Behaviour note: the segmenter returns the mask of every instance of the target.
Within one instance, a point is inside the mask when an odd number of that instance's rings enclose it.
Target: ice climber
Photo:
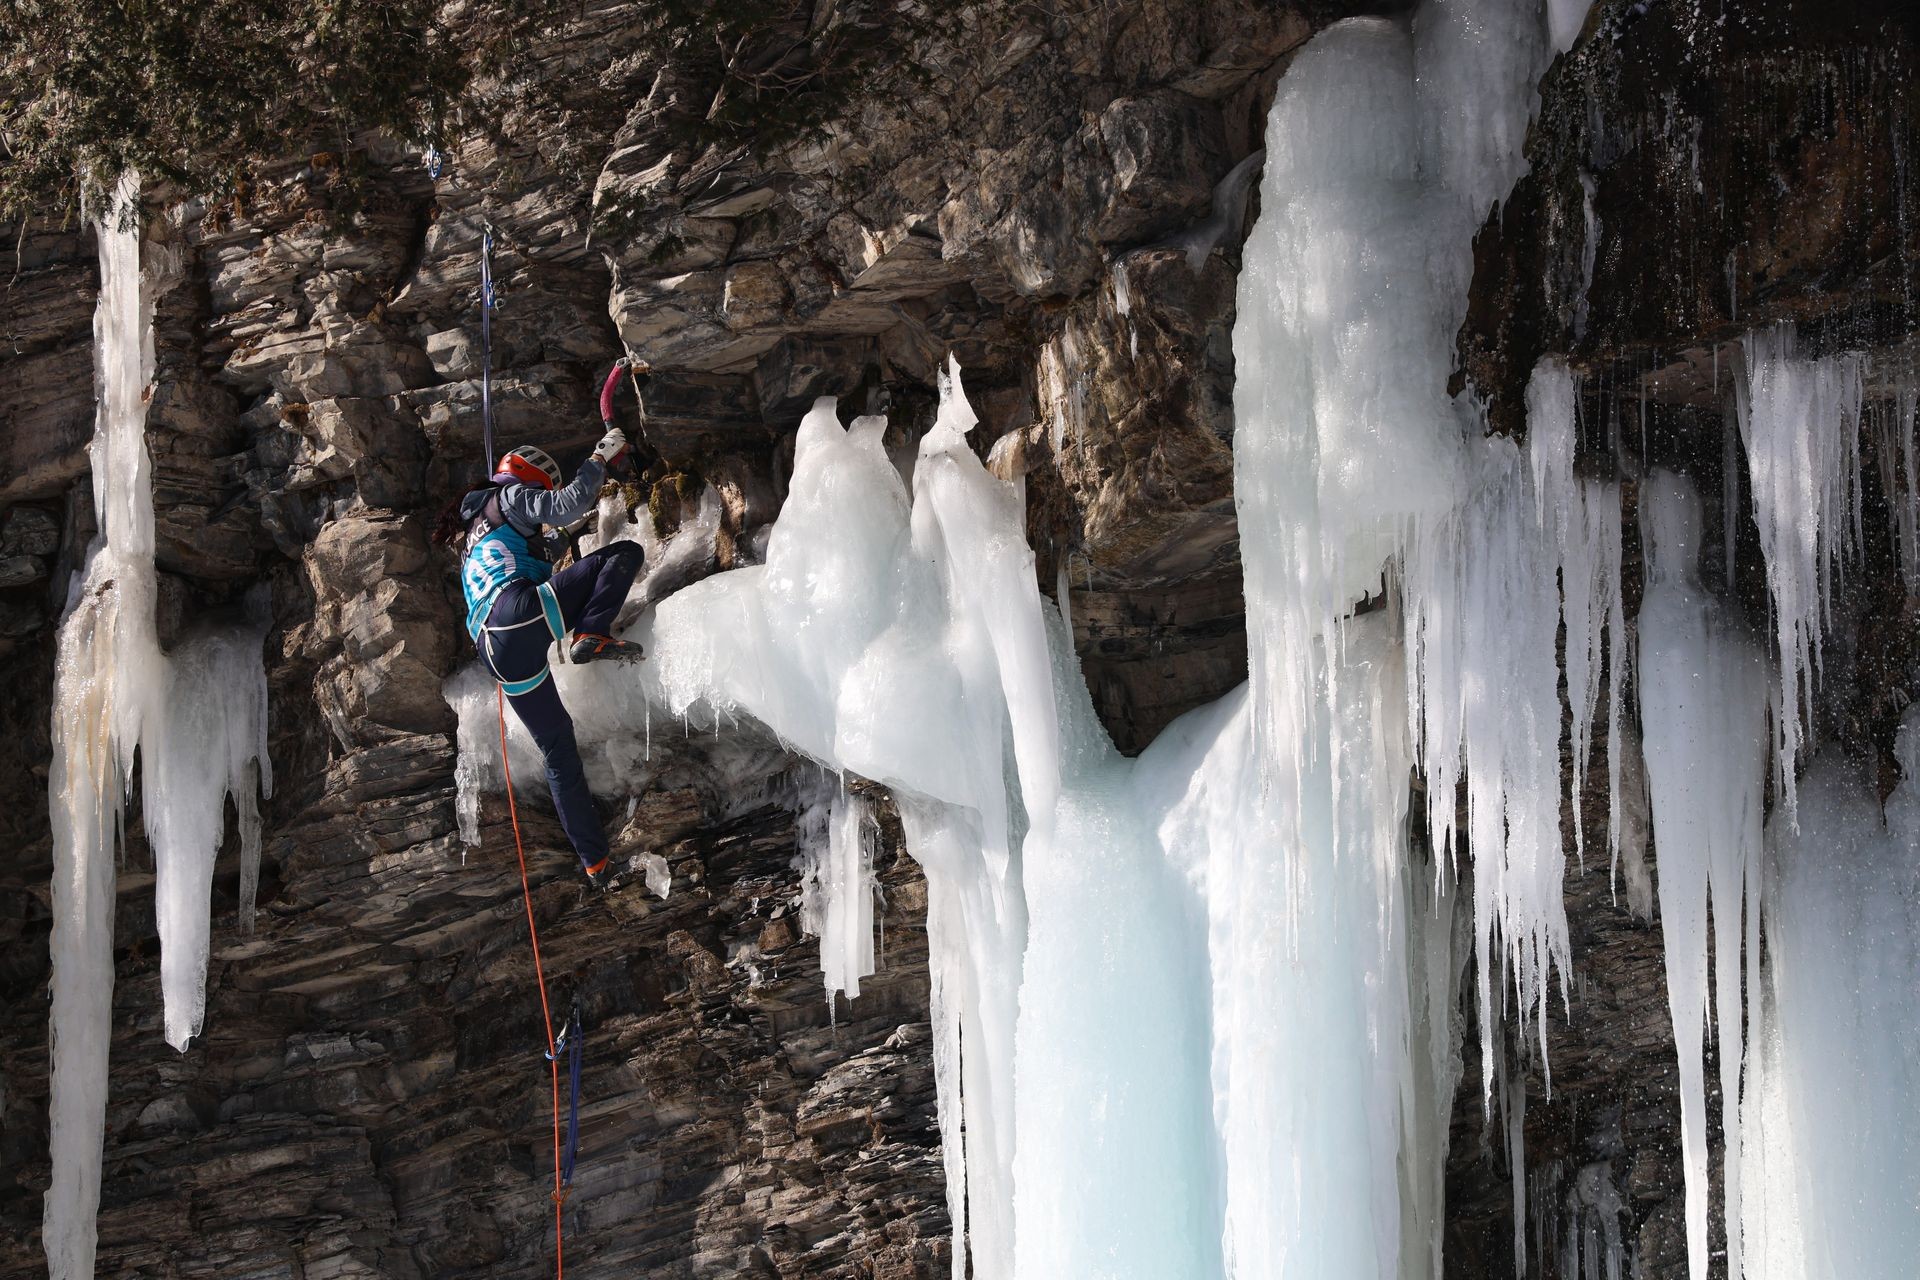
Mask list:
[[[594,508],[608,466],[629,447],[624,433],[609,421],[606,433],[569,484],[559,488],[560,468],[544,450],[526,444],[503,454],[489,482],[470,491],[458,504],[454,536],[465,529],[462,577],[469,632],[485,665],[542,752],[552,797],[562,825],[594,887],[604,887],[610,873],[609,844],[587,784],[570,717],[550,676],[548,650],[551,641],[567,645],[571,662],[638,660],[641,647],[611,636],[616,617],[643,563],[643,548],[630,540],[611,543],[556,572],[543,525],[562,530]]]

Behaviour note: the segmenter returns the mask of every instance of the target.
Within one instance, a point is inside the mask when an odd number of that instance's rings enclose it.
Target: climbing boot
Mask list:
[[[584,869],[589,884],[596,890],[604,892],[613,884],[615,877],[615,867],[613,858],[608,856],[592,867]]]
[[[642,646],[631,642],[593,633],[580,633],[574,641],[569,653],[570,661],[576,665],[596,661],[635,662],[645,656]]]

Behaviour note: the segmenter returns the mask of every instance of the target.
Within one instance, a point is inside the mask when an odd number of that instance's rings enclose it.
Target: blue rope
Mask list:
[[[481,273],[482,337],[483,346],[482,401],[484,462],[489,476],[497,462],[494,443],[493,417],[491,409],[490,378],[491,370],[490,317],[496,305],[496,294],[491,265],[493,234],[490,225],[483,233]]]

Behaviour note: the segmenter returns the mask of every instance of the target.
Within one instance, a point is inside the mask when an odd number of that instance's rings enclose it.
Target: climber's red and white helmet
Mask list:
[[[517,481],[550,490],[558,486],[560,479],[560,468],[548,453],[536,446],[524,445],[512,449],[501,457],[491,481],[501,484]]]

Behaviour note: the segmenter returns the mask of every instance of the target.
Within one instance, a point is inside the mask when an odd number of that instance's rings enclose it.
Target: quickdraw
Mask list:
[[[554,1193],[556,1202],[563,1203],[571,1188],[577,1158],[579,1137],[579,1112],[583,1058],[583,1010],[577,993],[571,1001],[569,1019],[547,1056],[551,1060],[562,1048],[567,1052],[570,1089],[569,1111],[565,1142],[561,1155],[561,1188]]]
[[[493,230],[490,224],[483,230],[481,265],[481,320],[483,357],[481,386],[484,460],[487,467],[491,468],[497,460],[495,452],[493,417],[491,407],[491,315],[497,304],[497,299],[491,263],[494,238]]]

